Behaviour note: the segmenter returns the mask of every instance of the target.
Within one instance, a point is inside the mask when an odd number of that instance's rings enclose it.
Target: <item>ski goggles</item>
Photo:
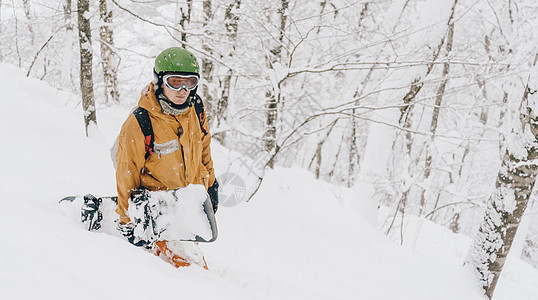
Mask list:
[[[171,74],[167,75],[163,75],[163,81],[167,87],[173,90],[178,91],[182,89],[184,89],[188,91],[192,90],[197,87],[199,81],[198,76],[194,75],[184,75]]]

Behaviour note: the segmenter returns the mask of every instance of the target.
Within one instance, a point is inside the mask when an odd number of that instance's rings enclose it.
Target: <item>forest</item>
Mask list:
[[[181,46],[196,54],[201,67],[201,81],[198,91],[205,104],[213,140],[245,158],[236,162],[248,170],[242,175],[249,184],[245,201],[250,201],[263,182],[265,169],[299,167],[309,171],[317,178],[355,192],[357,201],[370,201],[376,208],[377,227],[397,244],[412,246],[423,221],[430,221],[474,239],[465,264],[473,268],[486,294],[491,298],[508,253],[513,252],[538,269],[538,205],[533,190],[538,170],[538,2],[534,0],[113,0],[0,0],[0,62],[15,65],[24,70],[27,77],[38,78],[63,91],[78,97],[86,126],[99,125],[99,109],[110,106],[135,107],[142,89],[153,79],[152,69],[156,55],[166,47]]]

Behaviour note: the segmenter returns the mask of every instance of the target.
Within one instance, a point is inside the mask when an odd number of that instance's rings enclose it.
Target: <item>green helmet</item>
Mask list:
[[[194,55],[189,51],[179,47],[173,47],[167,49],[163,51],[156,57],[155,61],[154,72],[160,75],[164,73],[169,72],[190,73],[194,74],[199,75],[199,66],[197,61]]]

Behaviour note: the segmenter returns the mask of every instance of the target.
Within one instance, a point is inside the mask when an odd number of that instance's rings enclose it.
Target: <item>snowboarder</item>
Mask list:
[[[118,140],[116,177],[118,197],[116,211],[119,215],[118,230],[132,243],[134,226],[128,214],[129,199],[132,193],[138,190],[161,191],[185,187],[190,184],[205,185],[216,213],[218,203],[218,183],[215,177],[210,148],[211,137],[202,100],[196,93],[200,78],[198,62],[192,53],[182,48],[173,47],[163,51],[156,57],[154,67],[154,80],[144,88],[138,104],[139,108],[127,118],[121,129]],[[178,241],[163,241],[156,241],[151,247],[154,253],[177,267],[191,265],[184,253],[192,250],[192,243],[186,247],[180,246]],[[149,121],[149,132],[141,117],[144,113]],[[137,243],[136,246],[146,246]],[[204,259],[203,266],[207,268]]]

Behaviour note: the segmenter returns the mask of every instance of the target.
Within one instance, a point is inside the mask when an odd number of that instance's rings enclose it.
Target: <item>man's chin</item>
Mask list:
[[[175,98],[173,102],[172,100],[173,103],[177,105],[181,105],[185,103],[186,101],[187,100],[182,98],[180,99],[176,98],[176,100]]]

